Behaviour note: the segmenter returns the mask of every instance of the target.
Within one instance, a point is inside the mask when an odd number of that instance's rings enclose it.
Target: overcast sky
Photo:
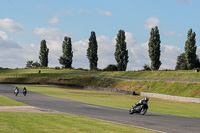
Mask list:
[[[121,29],[126,32],[126,39],[129,56],[129,61],[127,70],[138,70],[142,69],[144,64],[150,64],[150,60],[148,54],[148,41],[150,37],[150,31],[153,26],[158,26],[160,32],[161,44],[161,60],[162,64],[160,69],[174,69],[176,64],[177,56],[184,52],[184,47],[187,36],[187,32],[191,27],[196,34],[196,44],[198,47],[197,54],[200,55],[200,49],[199,45],[200,41],[200,19],[199,15],[200,11],[200,0],[0,0],[0,67],[19,68],[24,68],[28,60],[39,61],[39,49],[41,40],[45,39],[47,42],[47,46],[50,50],[49,55],[49,67],[61,66],[59,63],[58,59],[62,54],[62,42],[65,36],[71,37],[72,41],[73,57],[73,61],[72,66],[75,68],[89,68],[88,60],[86,56],[86,52],[88,47],[88,39],[91,35],[91,31],[95,31],[98,44],[98,54],[99,58],[98,63],[98,68],[104,68],[109,64],[116,64],[114,56],[117,32]]]

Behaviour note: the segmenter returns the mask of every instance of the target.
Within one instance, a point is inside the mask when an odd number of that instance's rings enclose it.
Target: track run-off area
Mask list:
[[[38,93],[32,92],[28,92],[27,96],[23,96],[21,92],[23,91],[20,88],[20,92],[18,96],[13,95],[14,86],[10,85],[8,85],[0,84],[0,95],[4,96],[17,101],[33,106],[41,108],[53,110],[58,111],[64,113],[77,115],[96,119],[101,120],[103,120],[115,123],[132,126],[141,128],[160,132],[177,133],[199,133],[200,131],[200,119],[198,118],[192,118],[176,116],[166,115],[147,112],[145,115],[141,115],[137,114],[130,115],[127,109],[123,109],[105,106],[98,105],[79,102],[50,96],[45,95]]]

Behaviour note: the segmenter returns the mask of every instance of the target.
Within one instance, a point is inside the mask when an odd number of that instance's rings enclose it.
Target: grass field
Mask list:
[[[92,119],[79,116],[72,115],[66,114],[50,114],[28,113],[24,113],[4,112],[0,112],[0,132],[3,133],[39,133],[37,132],[44,133],[89,133],[93,132],[102,133],[117,133],[121,132],[132,133],[153,133],[153,131],[150,131],[137,128],[128,126],[111,123],[109,122]]]
[[[106,92],[90,90],[73,89],[71,88],[53,86],[37,85],[26,85],[26,86],[28,90],[48,95],[78,101],[108,106],[122,108],[127,109],[127,113],[128,113],[128,109],[135,103],[136,103],[141,99],[144,97],[138,96],[126,95],[122,94]],[[192,103],[181,102],[175,101],[165,100],[154,98],[150,98],[149,105],[149,112],[150,112],[173,115],[191,117],[195,117],[200,118],[200,111],[199,113],[200,108],[200,104]],[[25,87],[22,85],[16,85],[22,88]]]

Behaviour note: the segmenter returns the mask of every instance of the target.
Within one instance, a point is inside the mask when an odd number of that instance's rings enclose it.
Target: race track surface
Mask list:
[[[14,86],[0,84],[0,95],[2,95],[14,100],[25,103],[29,105],[47,109],[55,110],[60,112],[77,115],[108,121],[127,125],[136,127],[140,127],[157,131],[161,132],[176,133],[200,133],[200,119],[198,118],[192,118],[173,116],[160,114],[152,113],[147,112],[144,116],[136,114],[130,115],[126,109],[122,109],[110,107],[91,104],[79,102],[74,101],[60,98],[53,97],[37,93],[28,91],[28,92],[27,96],[23,96],[21,88],[18,96],[13,95]]]

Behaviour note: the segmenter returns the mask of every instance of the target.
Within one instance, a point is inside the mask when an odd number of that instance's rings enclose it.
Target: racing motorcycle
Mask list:
[[[133,105],[129,111],[129,114],[139,113],[139,114],[143,115],[147,112],[148,106],[147,104],[143,104],[139,105],[136,104],[133,108]]]
[[[26,96],[27,92],[27,90],[23,90],[23,95]]]
[[[19,92],[19,90],[17,89],[15,89],[14,92],[15,95],[17,96]]]

